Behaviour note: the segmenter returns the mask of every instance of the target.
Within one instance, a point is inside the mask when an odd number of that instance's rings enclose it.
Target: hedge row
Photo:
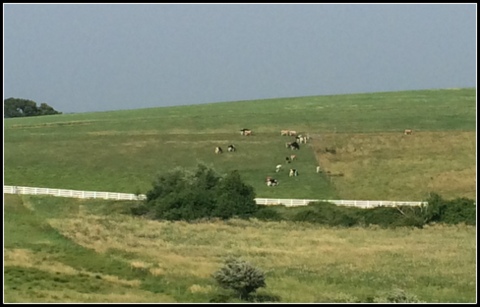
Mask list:
[[[377,225],[384,227],[413,226],[421,228],[425,225],[431,223],[438,223],[453,224],[464,223],[468,225],[476,225],[476,205],[473,200],[465,198],[459,198],[452,200],[445,200],[437,194],[433,193],[429,198],[426,205],[420,206],[378,207],[367,209],[363,209],[354,207],[338,206],[334,204],[325,202],[313,202],[306,206],[300,207],[285,208],[284,206],[263,206],[255,213],[255,217],[261,220],[277,221],[284,220],[308,222],[331,226],[347,227]]]

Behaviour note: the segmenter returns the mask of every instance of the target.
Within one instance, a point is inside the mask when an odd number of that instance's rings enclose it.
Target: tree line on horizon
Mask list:
[[[62,114],[62,112],[57,111],[46,103],[41,103],[38,107],[36,102],[31,100],[12,97],[4,100],[4,118],[24,117],[35,116]]]

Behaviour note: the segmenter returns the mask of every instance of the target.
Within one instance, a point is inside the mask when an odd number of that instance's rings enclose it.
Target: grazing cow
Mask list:
[[[233,145],[229,145],[227,149],[228,152],[235,152],[236,150],[235,146],[232,144]]]
[[[290,136],[296,136],[297,134],[297,132],[295,131],[289,131],[288,134]]]
[[[289,134],[289,130],[281,130],[281,135],[283,136],[287,136]]]
[[[290,157],[287,156],[285,159],[286,161],[286,163],[291,163],[291,161]]]
[[[276,172],[279,172],[281,170],[282,166],[283,165],[279,164],[276,166]]]
[[[307,138],[304,136],[297,136],[296,139],[297,142],[300,143],[305,143],[307,142]]]
[[[297,141],[297,142],[306,144],[308,139],[308,136],[299,135],[296,137]]]
[[[266,182],[267,186],[274,186],[278,185],[278,180],[275,179],[271,177],[267,177]]]
[[[291,161],[293,161],[298,157],[295,155],[291,155],[290,158]]]
[[[224,153],[223,152],[223,151],[221,147],[216,147],[215,149],[215,153],[218,154]]]
[[[410,129],[406,129],[405,131],[404,129],[404,134],[406,135],[410,135],[414,132]]]
[[[298,171],[295,169],[290,169],[289,175],[290,177],[294,176],[298,176]]]
[[[245,135],[245,136],[253,134],[251,133],[253,132],[249,129],[246,128],[242,129],[241,128],[240,133],[241,135]]]
[[[321,172],[321,170],[320,166],[317,166],[316,168],[316,172],[319,173]]]
[[[293,142],[291,143],[287,143],[287,147],[288,147],[293,150],[299,150],[300,147],[298,143],[297,142]]]

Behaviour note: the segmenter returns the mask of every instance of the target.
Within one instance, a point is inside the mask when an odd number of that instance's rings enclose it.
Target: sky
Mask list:
[[[176,4],[7,4],[3,3],[4,98],[19,98],[47,104],[64,113],[81,113],[261,99],[431,89],[476,87],[477,65],[477,4]]]

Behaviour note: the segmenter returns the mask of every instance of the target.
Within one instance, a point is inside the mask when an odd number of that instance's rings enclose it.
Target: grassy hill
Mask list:
[[[306,223],[245,221],[238,220],[191,223],[144,220],[124,214],[133,203],[96,200],[84,200],[47,196],[4,195],[4,302],[11,303],[69,303],[133,303],[208,302],[222,297],[229,302],[241,302],[217,286],[211,275],[222,266],[225,257],[234,256],[249,261],[265,273],[267,287],[259,289],[257,298],[265,301],[287,303],[367,302],[387,297],[399,289],[423,302],[436,303],[472,303],[476,301],[476,227],[462,225],[450,226],[432,225],[423,229],[411,228],[381,229],[377,227],[361,228],[328,228]]]
[[[465,197],[474,198],[476,194],[476,89],[447,89],[273,99],[94,113],[72,114],[8,119],[4,120],[4,184],[11,185],[133,193],[144,193],[149,189],[155,176],[175,167],[194,168],[199,162],[214,168],[221,173],[237,168],[245,181],[254,187],[258,197],[278,198],[394,200],[416,201],[425,199],[429,192],[437,192],[446,198]],[[311,141],[296,152],[298,160],[289,165],[285,165],[285,156],[293,154],[284,144],[294,138],[279,135],[284,128],[311,135]],[[277,163],[296,168],[299,173],[299,177],[289,177],[287,171],[275,173]],[[235,144],[238,152],[214,155],[214,148],[219,145],[225,150],[229,144]],[[267,187],[264,182],[265,176],[273,176],[281,182],[278,187]],[[239,130],[243,128],[252,128],[254,136],[241,136]],[[403,135],[404,129],[414,129],[413,135]],[[318,175],[315,171],[318,164],[324,171]],[[335,154],[325,152],[326,148],[335,148]]]

